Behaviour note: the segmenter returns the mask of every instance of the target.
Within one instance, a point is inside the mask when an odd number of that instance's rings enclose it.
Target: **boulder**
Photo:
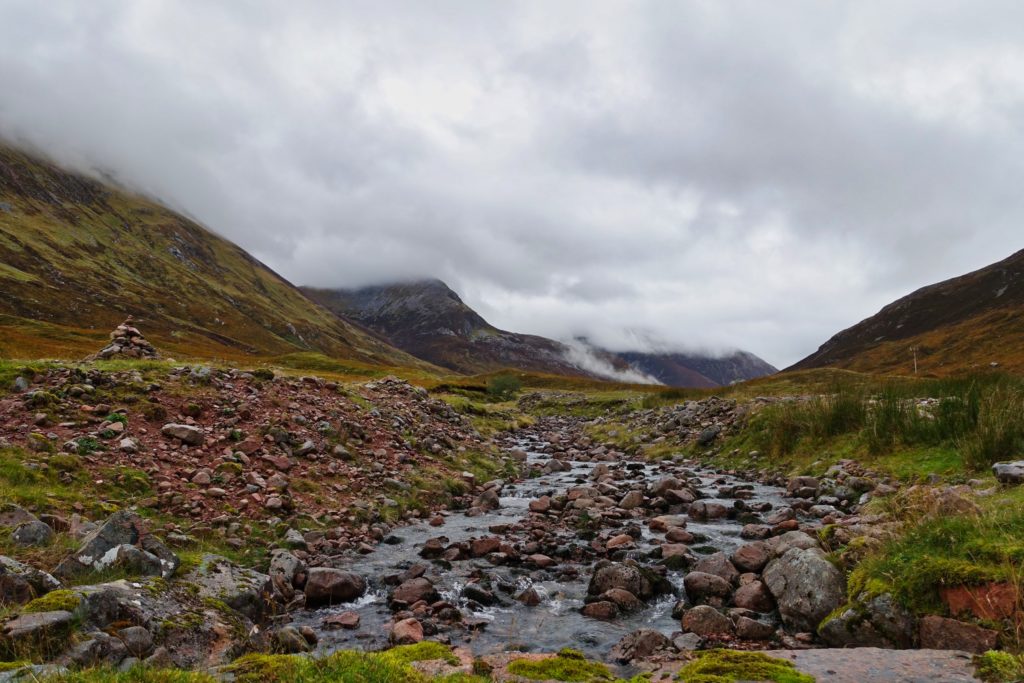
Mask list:
[[[737,637],[747,640],[768,640],[773,638],[775,633],[775,629],[772,625],[751,618],[746,616],[738,616],[735,621],[735,630]]]
[[[738,607],[762,613],[768,613],[775,609],[775,601],[767,587],[762,581],[756,580],[739,587],[733,596],[733,604]]]
[[[309,570],[304,590],[307,606],[312,606],[350,602],[362,596],[366,589],[366,584],[363,578],[349,571],[325,567],[316,567]]]
[[[733,631],[733,626],[730,619],[713,607],[706,605],[701,605],[688,610],[684,614],[681,621],[682,631],[695,634],[701,636],[731,635]]]
[[[993,473],[998,481],[1004,484],[1011,485],[1018,485],[1024,482],[1024,460],[1019,461],[995,463],[992,467]]]
[[[51,527],[39,520],[32,520],[19,524],[11,534],[11,540],[18,545],[23,546],[47,546],[55,539],[55,533]]]
[[[619,588],[627,591],[642,600],[647,600],[656,595],[671,592],[671,587],[666,580],[631,563],[610,563],[598,568],[593,575],[588,586],[588,595],[600,595],[613,588]]]
[[[771,551],[767,543],[760,541],[745,544],[736,550],[731,557],[732,564],[741,572],[749,572],[760,573],[771,558]]]
[[[997,631],[952,619],[931,615],[923,618],[920,624],[920,647],[928,649],[965,651],[975,654],[981,654],[996,647],[999,635]]]
[[[776,601],[783,621],[789,627],[803,631],[814,631],[825,617],[845,602],[845,578],[842,572],[834,566],[819,548],[791,548],[781,556],[769,562],[762,577]]]
[[[671,648],[671,642],[663,633],[650,629],[641,629],[625,635],[612,649],[610,654],[613,661],[624,664],[636,659],[642,659],[648,657],[661,650],[665,650]]]
[[[821,637],[831,645],[838,647],[875,647],[891,649],[910,648],[915,645],[917,624],[913,615],[893,600],[891,594],[882,594],[872,598],[865,603],[847,606],[819,626],[818,631]]]
[[[732,592],[732,585],[727,581],[719,576],[703,572],[694,571],[687,574],[684,579],[684,586],[687,595],[692,602],[698,604],[709,601],[712,597],[724,601]]]
[[[609,601],[602,600],[586,604],[581,610],[581,614],[588,617],[608,621],[615,619],[618,615],[619,611],[616,605]]]
[[[422,600],[426,602],[431,603],[437,600],[439,596],[432,582],[428,579],[424,577],[418,577],[409,579],[401,583],[393,592],[391,598],[392,602],[396,602],[403,603],[410,606]]]
[[[168,579],[172,576],[180,563],[178,557],[156,538],[146,534],[142,517],[131,511],[125,510],[114,514],[84,539],[79,550],[62,560],[55,570],[54,575],[62,579],[69,579],[91,571],[97,572],[116,566],[124,567],[127,571],[148,575],[158,575]]]
[[[35,598],[45,594],[60,587],[60,582],[49,574],[13,559],[5,556],[0,556],[0,608],[16,605],[24,604]]]
[[[186,582],[198,588],[198,597],[220,601],[254,621],[258,621],[268,608],[261,595],[269,580],[268,576],[252,569],[240,567],[224,557],[210,554],[204,556],[197,567],[185,577]]]
[[[389,636],[389,641],[394,645],[403,645],[414,644],[422,641],[424,637],[424,632],[422,624],[416,618],[409,618],[396,622],[392,627]]]
[[[731,584],[735,584],[738,580],[739,574],[737,570],[726,556],[724,552],[717,552],[702,558],[694,565],[693,570],[696,572],[701,572],[715,575],[723,579]]]

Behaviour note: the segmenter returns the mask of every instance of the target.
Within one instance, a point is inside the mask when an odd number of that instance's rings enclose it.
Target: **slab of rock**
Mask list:
[[[776,601],[783,621],[789,627],[803,631],[814,631],[825,617],[845,602],[845,578],[842,572],[834,566],[819,548],[802,549],[794,547],[768,564],[763,575],[763,579]]]
[[[426,602],[431,603],[437,600],[439,596],[432,582],[423,576],[406,580],[396,587],[392,594],[391,598],[392,602],[399,602],[410,606],[422,600]]]
[[[190,446],[200,446],[204,443],[205,437],[203,432],[200,428],[189,425],[173,423],[163,425],[161,433],[165,436],[177,439]]]
[[[650,629],[640,629],[624,636],[612,649],[610,655],[613,661],[624,664],[632,660],[646,658],[661,650],[669,649],[672,645],[670,640],[663,633]]]
[[[116,566],[124,567],[129,572],[145,575],[158,575],[168,579],[173,575],[181,561],[178,557],[156,538],[147,534],[141,517],[133,512],[125,510],[114,514],[85,538],[79,550],[65,558],[54,571],[54,575],[62,579],[72,578],[91,571],[98,572]]]
[[[224,557],[210,554],[203,557],[197,567],[183,578],[187,583],[197,587],[199,597],[220,601],[254,621],[258,621],[268,608],[262,597],[263,589],[268,585],[269,577],[252,569],[240,567]]]
[[[1013,485],[1018,485],[1024,482],[1024,460],[1020,461],[995,463],[992,467],[993,473],[998,481],[1004,484]]]
[[[996,647],[999,635],[997,631],[964,622],[932,615],[921,618],[920,629],[920,646],[927,649],[964,651],[976,654],[981,654]]]

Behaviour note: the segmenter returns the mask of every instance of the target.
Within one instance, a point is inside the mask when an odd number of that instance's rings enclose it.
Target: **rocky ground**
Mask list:
[[[11,537],[0,560],[0,600],[6,612],[0,633],[3,660],[21,659],[61,666],[152,664],[216,670],[245,652],[317,653],[434,641],[459,646],[464,667],[483,660],[501,681],[514,648],[547,653],[569,645],[630,672],[651,671],[656,680],[686,664],[697,651],[718,647],[776,652],[824,681],[926,680],[925,660],[949,675],[929,680],[971,680],[965,656],[995,648],[998,632],[973,623],[940,617],[917,618],[886,594],[849,594],[845,567],[899,530],[895,521],[863,509],[871,500],[907,494],[898,483],[844,460],[820,477],[777,478],[750,472],[715,471],[682,455],[653,462],[626,453],[619,439],[595,440],[604,421],[554,416],[488,441],[448,404],[398,379],[347,387],[312,377],[274,377],[271,373],[155,365],[117,371],[60,367],[16,382],[16,392],[0,399],[0,433],[32,482],[59,490],[89,484],[104,500],[69,499],[47,494],[7,503],[0,516]],[[711,448],[742,423],[751,406],[712,399],[635,414],[634,421],[683,442]],[[964,512],[978,491],[965,487],[919,487],[939,510]],[[828,648],[886,648],[860,660]],[[955,654],[889,654],[900,648],[937,649]],[[113,490],[100,483],[133,472]]]

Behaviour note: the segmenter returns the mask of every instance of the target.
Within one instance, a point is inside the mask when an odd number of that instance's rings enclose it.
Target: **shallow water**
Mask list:
[[[528,516],[528,502],[542,495],[560,493],[576,485],[589,484],[588,475],[597,463],[573,462],[571,471],[548,474],[503,487],[499,509],[474,517],[452,512],[442,527],[432,527],[424,521],[393,531],[403,542],[393,545],[382,543],[369,555],[351,557],[347,568],[367,578],[370,588],[365,596],[354,603],[294,613],[293,625],[309,625],[321,636],[317,651],[325,653],[344,648],[378,649],[385,646],[392,614],[387,605],[388,588],[382,578],[420,562],[431,566],[425,575],[433,581],[442,598],[461,608],[465,622],[480,622],[473,628],[442,631],[454,645],[468,646],[477,656],[514,649],[552,651],[568,646],[581,650],[589,657],[603,659],[623,636],[639,628],[652,628],[669,636],[679,630],[679,622],[670,615],[678,598],[669,594],[651,601],[644,609],[607,623],[580,615],[592,570],[592,562],[577,564],[562,559],[554,570],[539,571],[521,567],[494,566],[484,558],[455,562],[450,570],[419,557],[419,550],[429,537],[446,536],[452,543],[492,534],[487,527],[515,523]],[[617,470],[624,483],[645,479],[653,481],[668,475],[699,477],[703,499],[714,499],[730,507],[734,501],[715,499],[719,486],[745,484],[753,491],[748,503],[768,502],[773,508],[783,504],[783,490],[694,468],[668,464],[644,465],[643,470]],[[700,522],[688,520],[687,531],[705,536],[707,540],[693,544],[693,551],[732,551],[745,542],[739,536],[743,523],[729,519]],[[472,575],[489,574],[494,591],[503,604],[473,610],[460,593]],[[327,615],[349,611],[358,612],[362,621],[358,630],[325,630],[321,623]],[[641,558],[654,547],[649,541],[660,536],[643,525],[643,535],[630,555]],[[543,603],[534,607],[523,606],[513,597],[532,585],[540,595]],[[529,464],[541,466],[551,457],[536,451],[537,442],[523,442]],[[685,571],[669,571],[668,578],[682,596],[682,581]],[[567,567],[578,568],[577,578],[563,578]]]

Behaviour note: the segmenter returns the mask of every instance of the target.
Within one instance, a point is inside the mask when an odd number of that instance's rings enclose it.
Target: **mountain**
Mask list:
[[[754,354],[743,351],[735,351],[721,356],[705,356],[688,353],[667,353],[621,352],[616,355],[632,367],[656,379],[663,384],[680,387],[709,387],[725,386],[742,381],[776,373],[776,368]]]
[[[426,365],[312,303],[301,291],[243,250],[191,220],[151,200],[13,148],[0,146],[0,357],[68,356],[96,350],[112,328],[131,314],[156,346],[171,353],[228,358],[259,354],[276,355],[308,350],[371,364]]]
[[[585,339],[575,340],[569,344],[537,336],[520,334],[501,330],[490,324],[444,283],[435,279],[422,281],[373,286],[356,289],[302,289],[310,298],[341,316],[355,321],[378,333],[394,345],[424,360],[462,373],[475,374],[508,368],[558,374],[592,376],[635,382],[658,382],[679,387],[715,387],[776,372],[774,368],[750,353],[739,352],[723,358],[681,354],[616,353],[595,346]]]
[[[399,348],[428,362],[466,374],[476,374],[504,368],[568,375],[586,374],[566,359],[564,346],[556,341],[537,336],[518,334],[497,329],[467,305],[444,283],[437,279],[416,282],[366,287],[353,290],[302,288],[309,297],[337,315],[357,322],[382,336]]]
[[[1016,373],[1024,370],[1024,249],[1004,260],[979,270],[920,289],[886,306],[873,316],[833,336],[814,353],[789,369],[834,367],[870,372],[908,374],[914,373],[915,348],[919,374],[942,375],[996,366]]]

